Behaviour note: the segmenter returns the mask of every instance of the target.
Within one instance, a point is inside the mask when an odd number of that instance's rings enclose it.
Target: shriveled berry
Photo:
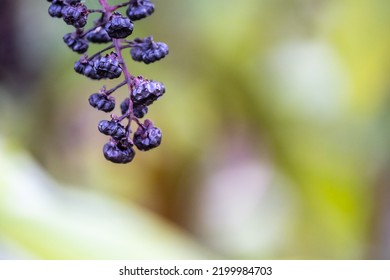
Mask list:
[[[130,99],[129,98],[125,98],[120,105],[122,115],[126,114],[129,108],[129,103]]]
[[[104,94],[97,93],[93,93],[89,98],[89,102],[91,106],[99,110],[106,112],[111,112],[115,107],[115,99]]]
[[[120,13],[116,12],[114,12],[105,26],[105,29],[110,37],[113,38],[125,38],[130,35],[133,31],[133,24],[128,17],[123,17]]]
[[[105,29],[99,26],[92,31],[87,34],[86,36],[87,40],[93,43],[106,43],[112,41],[111,37],[108,34]]]
[[[114,53],[110,53],[112,54],[107,54],[94,62],[94,68],[96,69],[96,73],[100,76],[104,78],[114,79],[119,77],[120,76],[122,72],[122,67],[121,69],[120,64],[116,54]]]
[[[128,8],[126,12],[127,16],[133,21],[141,19],[151,15],[154,11],[155,8],[153,3],[149,0],[132,0],[134,1],[130,1]]]
[[[84,4],[78,3],[74,5],[65,6],[62,10],[62,15],[64,20],[68,25],[72,25],[77,28],[81,28],[85,26],[87,22],[88,12],[87,8]]]
[[[152,37],[150,36],[143,39],[138,38],[133,41],[138,44],[131,48],[130,53],[133,59],[133,60],[143,62],[147,64],[152,63],[161,59],[168,55],[169,51],[168,45],[162,42],[154,42]]]
[[[124,127],[119,123],[115,121],[101,120],[98,125],[98,130],[102,133],[106,135],[108,135],[114,138],[114,139],[118,139],[118,140],[126,136],[126,131]]]
[[[134,106],[133,111],[134,116],[138,118],[143,118],[148,112],[148,107],[145,105],[136,105],[138,106]]]
[[[64,41],[67,45],[70,48],[74,51],[81,54],[81,53],[85,53],[87,51],[89,46],[88,41],[77,36],[77,34],[73,33],[67,33],[63,38]]]
[[[141,105],[145,105],[147,106],[151,104],[165,93],[165,87],[162,83],[151,80],[142,80],[133,90],[131,96],[133,102],[136,106]]]
[[[160,129],[156,127],[154,127],[153,123],[149,120],[145,120],[145,121],[143,125],[138,127],[137,131],[134,134],[133,140],[134,144],[138,149],[142,151],[146,151],[154,148],[159,146],[161,142],[162,138],[162,134]]]
[[[74,69],[76,72],[94,80],[99,80],[104,78],[97,74],[94,64],[96,60],[100,59],[100,56],[98,56],[92,60],[90,60],[85,57],[83,57],[78,61],[74,64]]]
[[[135,151],[134,150],[129,143],[123,144],[122,142],[118,143],[111,141],[104,145],[103,150],[104,157],[108,160],[114,163],[128,163],[132,161],[135,155]]]
[[[145,105],[135,105],[133,108],[133,112],[134,116],[138,118],[142,118],[146,115],[148,111],[148,107]],[[129,98],[127,98],[120,104],[121,111],[123,115],[126,114],[129,108]]]
[[[62,17],[62,9],[65,7],[63,3],[61,2],[54,2],[49,6],[48,11],[48,12],[51,17],[55,17],[60,18]]]

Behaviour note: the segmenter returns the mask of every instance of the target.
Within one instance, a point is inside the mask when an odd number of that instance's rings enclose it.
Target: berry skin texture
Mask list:
[[[123,115],[126,114],[129,108],[129,98],[125,98],[121,104],[120,105],[121,112]]]
[[[63,19],[67,25],[72,25],[77,28],[81,28],[85,26],[87,22],[88,12],[87,7],[84,5],[80,3],[70,6],[66,6],[62,9],[62,13]]]
[[[138,118],[143,118],[148,112],[148,107],[145,105],[136,105],[138,106],[134,106],[133,111],[134,116]]]
[[[119,64],[119,61],[116,54],[115,53],[111,53],[106,55],[95,61],[94,66],[96,70],[97,75],[104,78],[114,79],[120,77],[121,73],[122,73],[122,69]]]
[[[110,161],[116,163],[122,163],[122,164],[131,162],[135,156],[135,152],[128,142],[124,145],[121,143],[116,143],[112,141],[110,141],[103,146],[103,153],[105,158]]]
[[[105,29],[110,37],[113,38],[118,39],[125,38],[131,34],[132,34],[133,30],[133,24],[130,20],[129,18],[123,17],[120,13],[116,12],[114,12],[111,16],[109,22],[105,25]]]
[[[146,17],[150,16],[154,11],[155,7],[153,3],[151,1],[147,0],[133,0],[135,1],[130,1],[129,7],[126,11],[127,16],[133,21],[139,20]]]
[[[65,6],[61,3],[53,3],[49,6],[48,11],[49,15],[52,17],[62,18],[62,10],[64,7]]]
[[[145,105],[137,105],[133,107],[133,113],[136,118],[143,118],[148,112],[148,107]],[[123,115],[126,114],[129,108],[129,98],[127,98],[120,104],[121,112]]]
[[[99,26],[95,29],[87,34],[86,39],[87,37],[87,40],[93,43],[104,43],[111,42],[112,40],[111,38],[106,31],[106,30]]]
[[[91,106],[101,111],[107,112],[111,112],[115,107],[115,99],[104,94],[97,93],[93,93],[89,98],[89,102]]]
[[[97,56],[96,58],[92,60],[88,60],[87,58],[83,57],[78,61],[74,64],[74,70],[78,73],[84,75],[89,78],[95,80],[99,80],[104,78],[99,75],[98,75],[94,66],[95,62],[95,61],[99,60],[101,56]]]
[[[106,135],[108,135],[118,140],[126,136],[126,129],[119,123],[115,121],[101,120],[98,125],[98,130],[102,133]]]
[[[144,124],[143,126],[139,126],[137,130],[134,134],[133,140],[134,144],[139,150],[143,151],[147,151],[154,148],[158,147],[161,143],[162,139],[162,133],[160,129],[156,127],[154,127],[153,123],[149,120],[145,120]]]
[[[131,48],[130,53],[134,61],[144,62],[145,64],[149,64],[162,59],[163,58],[168,55],[169,51],[168,45],[162,42],[154,42],[152,37],[150,36],[143,39],[138,38],[134,40],[137,44],[137,45]]]
[[[165,93],[165,87],[162,83],[151,80],[142,80],[133,90],[131,96],[133,102],[135,106],[141,105],[145,105],[147,106],[151,104]]]
[[[67,45],[70,48],[74,51],[81,54],[86,52],[87,51],[89,46],[88,41],[85,40],[81,38],[78,38],[76,34],[72,33],[67,33],[63,38],[64,41]]]

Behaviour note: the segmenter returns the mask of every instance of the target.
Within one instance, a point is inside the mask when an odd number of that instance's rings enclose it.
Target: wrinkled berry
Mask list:
[[[156,127],[154,127],[153,123],[149,120],[145,120],[144,124],[143,126],[139,126],[133,137],[134,144],[138,149],[142,151],[146,151],[154,148],[159,146],[161,142],[162,138],[162,134],[160,129]]]
[[[122,143],[124,142],[117,143],[110,141],[104,145],[103,150],[104,157],[108,160],[115,163],[127,163],[132,161],[135,155],[135,151],[134,151],[129,143]]]
[[[63,3],[60,2],[58,3],[53,2],[49,7],[48,10],[48,12],[51,17],[55,17],[60,18],[62,17],[62,9],[65,7]]]
[[[67,45],[70,48],[74,51],[81,54],[87,51],[89,46],[88,41],[78,37],[77,36],[75,33],[67,33],[63,38],[64,41]]]
[[[115,53],[111,53],[104,56],[97,60],[95,60],[94,65],[95,70],[96,68],[96,73],[100,76],[104,78],[114,79],[119,77],[120,76],[122,72],[122,68],[120,66],[119,61],[116,54]]]
[[[126,136],[126,131],[124,127],[119,123],[114,121],[103,120],[99,122],[98,126],[98,130],[102,133],[106,135],[108,135],[114,138],[115,139],[120,139]]]
[[[122,115],[126,114],[129,108],[129,98],[125,98],[120,105]]]
[[[148,107],[145,105],[135,105],[133,108],[133,112],[134,116],[138,118],[142,118],[146,115],[148,111]],[[129,98],[126,98],[121,104],[120,106],[122,114],[123,115],[127,113],[129,106]]]
[[[148,112],[148,107],[145,105],[136,105],[138,106],[134,106],[133,111],[134,116],[138,118],[143,118]]]
[[[151,15],[154,11],[154,4],[149,0],[133,0],[135,1],[130,1],[128,8],[126,12],[127,16],[133,21],[141,19]]]
[[[91,106],[99,110],[106,112],[111,112],[115,107],[115,99],[104,94],[94,93],[89,98],[89,102]]]
[[[135,105],[145,105],[147,106],[151,104],[165,93],[165,87],[162,83],[151,80],[143,80],[133,89],[131,97],[134,104]]]
[[[92,31],[87,34],[86,36],[87,40],[93,43],[106,43],[112,41],[111,37],[110,37],[106,31],[106,30],[99,26]]]
[[[89,60],[85,57],[82,57],[79,61],[75,62],[74,66],[74,70],[78,73],[83,75],[94,80],[99,80],[104,78],[97,74],[96,70],[94,66],[95,61],[100,59],[100,56],[98,56],[93,59],[94,60]]]
[[[123,17],[120,13],[116,12],[114,12],[111,16],[109,22],[105,25],[105,29],[110,37],[113,38],[124,38],[130,35],[133,31],[133,24],[130,20],[129,18]]]
[[[85,26],[87,22],[88,12],[87,7],[81,3],[77,3],[77,4],[70,6],[65,6],[62,10],[62,15],[64,20],[68,25],[72,25],[77,28],[81,28]]]
[[[143,39],[138,38],[133,41],[137,43],[137,45],[131,48],[130,53],[133,59],[133,60],[143,62],[147,64],[152,63],[161,59],[168,55],[169,51],[168,45],[162,42],[154,42],[152,37],[150,36]]]

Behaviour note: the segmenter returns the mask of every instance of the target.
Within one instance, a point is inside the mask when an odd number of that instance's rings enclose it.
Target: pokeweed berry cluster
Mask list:
[[[78,73],[94,80],[111,79],[116,79],[123,75],[125,80],[113,88],[108,90],[104,86],[96,93],[91,94],[89,98],[89,104],[98,110],[109,113],[115,109],[116,102],[112,94],[121,87],[127,85],[128,89],[128,95],[120,104],[121,115],[110,114],[110,120],[103,120],[99,122],[98,129],[101,133],[110,137],[109,141],[103,146],[103,154],[106,159],[115,163],[127,163],[132,161],[135,155],[134,146],[141,151],[147,151],[160,145],[162,137],[161,130],[155,126],[151,120],[140,121],[148,112],[148,107],[165,93],[165,88],[162,83],[139,76],[133,76],[129,71],[122,54],[123,50],[130,49],[130,55],[134,61],[150,64],[163,58],[169,53],[167,44],[160,42],[155,42],[151,36],[129,40],[125,39],[133,32],[134,26],[133,22],[150,16],[155,10],[154,4],[149,0],[132,0],[116,5],[110,5],[107,0],[98,0],[102,9],[90,9],[80,0],[47,0],[51,3],[48,10],[50,16],[63,19],[65,23],[74,27],[74,32],[68,33],[63,36],[64,43],[73,51],[82,55],[80,59],[74,63],[74,70]],[[87,53],[90,43],[101,44],[105,43],[109,45],[89,57]],[[88,30],[84,27],[88,24],[88,16],[93,13],[101,14]],[[131,126],[134,122],[138,128],[132,134]],[[124,16],[118,11],[122,8],[126,8]]]

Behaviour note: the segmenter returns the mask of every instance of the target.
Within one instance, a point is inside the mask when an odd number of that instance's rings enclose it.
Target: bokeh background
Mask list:
[[[196,0],[155,0],[156,10],[153,16],[136,23],[133,38],[153,35],[155,40],[168,43],[171,52],[166,59],[151,65],[136,63],[127,55],[130,72],[165,83],[167,94],[152,106],[148,115],[163,132],[163,143],[159,148],[145,153],[138,152],[133,162],[127,165],[116,165],[104,160],[101,149],[108,138],[98,132],[96,123],[109,116],[90,107],[87,98],[103,85],[114,86],[116,82],[92,81],[73,72],[73,63],[80,57],[63,45],[62,36],[73,29],[61,20],[50,18],[47,13],[48,1],[1,0],[0,18],[0,259],[344,259],[389,259],[390,253],[390,0]],[[124,87],[114,95],[121,101],[127,94]],[[98,7],[97,1],[85,0],[90,7]]]

